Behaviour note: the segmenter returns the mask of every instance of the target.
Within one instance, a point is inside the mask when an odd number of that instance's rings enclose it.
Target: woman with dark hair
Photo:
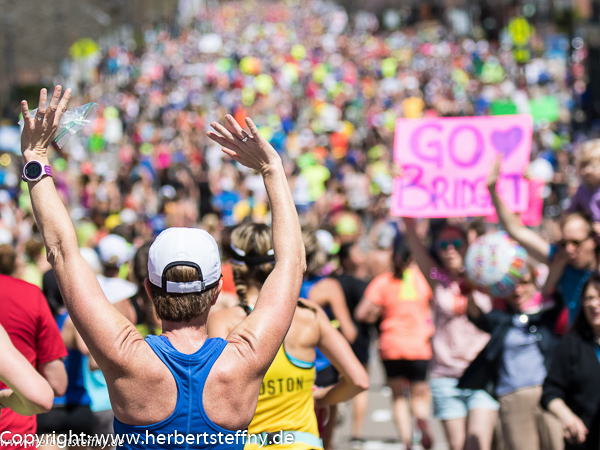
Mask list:
[[[380,320],[380,338],[379,345],[380,353],[387,376],[387,382],[392,391],[394,402],[394,410],[398,428],[405,448],[410,449],[412,438],[412,420],[409,408],[404,396],[405,387],[409,387],[411,408],[416,420],[417,427],[421,430],[423,447],[428,450],[432,445],[430,429],[427,420],[430,414],[430,390],[427,380],[428,368],[432,354],[430,339],[433,334],[433,328],[430,304],[432,292],[425,278],[414,263],[409,247],[397,236],[392,257],[393,271],[384,273],[376,277],[369,285],[361,302],[356,309],[355,316],[357,320],[368,323],[374,323]]]
[[[313,301],[323,308],[330,308],[334,316],[339,322],[341,332],[351,345],[353,352],[364,368],[368,371],[369,352],[371,337],[370,333],[372,325],[353,320],[353,314],[362,299],[368,284],[362,277],[365,267],[365,257],[359,245],[354,242],[341,245],[337,254],[340,266],[335,273],[317,283],[310,292],[309,300]],[[368,403],[368,392],[364,391],[352,399],[352,443],[359,443],[361,439],[362,428],[366,416]]]
[[[316,304],[299,299],[293,319],[285,339],[263,380],[254,418],[248,429],[248,433],[270,438],[275,434],[282,433],[285,437],[293,436],[292,443],[286,438],[287,445],[269,445],[269,448],[295,450],[324,449],[314,409],[315,405],[322,407],[345,401],[368,388],[368,375],[354,355],[348,343],[340,333],[335,330],[322,310]],[[246,318],[252,321],[254,307],[259,293],[275,266],[270,228],[266,224],[244,223],[234,229],[231,236],[231,247],[233,275],[240,305],[215,312],[208,318],[208,332],[211,337],[225,337]],[[342,375],[330,388],[313,391],[315,376],[315,354],[318,346]],[[245,445],[247,450],[263,447],[253,443]]]
[[[554,414],[561,421],[566,442],[565,450],[598,450],[600,443],[600,275],[596,273],[589,278],[582,288],[581,309],[572,331],[564,337],[557,346],[551,366],[543,386],[542,406]]]
[[[416,262],[429,284],[433,292],[432,308],[434,319],[435,333],[432,338],[432,359],[430,367],[430,380],[434,409],[434,416],[441,420],[451,450],[490,450],[494,429],[498,415],[499,403],[484,390],[460,389],[457,384],[465,370],[489,341],[489,335],[479,329],[469,321],[466,314],[468,298],[461,290],[464,270],[464,259],[468,245],[467,235],[463,229],[455,225],[441,224],[433,243],[434,255],[424,246],[412,218],[404,218],[406,229],[406,239]],[[484,313],[491,310],[491,300],[487,295],[474,291],[474,300]]]

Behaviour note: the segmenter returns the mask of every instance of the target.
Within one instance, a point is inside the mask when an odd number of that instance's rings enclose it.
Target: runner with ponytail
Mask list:
[[[368,375],[354,355],[347,341],[330,323],[326,315],[317,305],[305,300],[299,300],[289,331],[262,383],[256,412],[248,430],[249,434],[258,434],[267,437],[273,449],[306,450],[323,448],[314,411],[315,402],[318,406],[332,405],[348,400],[368,387]],[[231,238],[232,267],[235,285],[240,302],[237,306],[216,312],[208,318],[208,332],[211,337],[226,337],[242,320],[252,318],[254,305],[264,282],[274,268],[274,259],[270,227],[263,224],[245,223],[234,229]],[[340,380],[329,388],[313,390],[315,378],[315,350],[318,346],[341,374]],[[249,450],[259,449],[259,445],[247,444],[245,448]],[[283,444],[278,444],[282,438],[276,436],[283,436]]]

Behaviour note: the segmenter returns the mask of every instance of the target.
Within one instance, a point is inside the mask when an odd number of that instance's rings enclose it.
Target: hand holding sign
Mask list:
[[[491,190],[496,190],[496,186],[500,176],[500,170],[501,164],[503,157],[502,155],[498,155],[493,166],[488,175],[487,180],[487,184],[488,190],[493,191]]]
[[[532,118],[526,115],[504,116],[418,119],[398,119],[396,126],[394,155],[396,163],[402,166],[403,177],[394,180],[394,189],[392,197],[392,214],[400,216],[425,217],[447,217],[484,216],[494,211],[486,185],[486,179],[498,185],[499,193],[511,211],[520,212],[527,208],[528,196],[527,182],[521,177],[528,163],[531,146]],[[495,167],[495,179],[488,179],[488,172],[500,155],[503,162],[501,172],[499,167]]]

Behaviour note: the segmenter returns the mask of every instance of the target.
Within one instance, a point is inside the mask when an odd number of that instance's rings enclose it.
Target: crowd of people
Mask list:
[[[0,390],[0,430],[49,436],[71,431],[91,435],[161,433],[171,430],[232,434],[242,429],[268,440],[282,430],[296,443],[272,448],[333,449],[338,403],[352,400],[352,445],[360,448],[368,404],[368,362],[378,355],[384,366],[400,440],[408,450],[415,443],[432,448],[431,416],[441,420],[450,449],[599,449],[600,437],[600,295],[597,192],[600,185],[600,146],[594,126],[572,128],[584,119],[586,48],[576,44],[572,52],[534,35],[529,43],[531,59],[519,62],[509,39],[494,41],[458,35],[438,20],[383,33],[373,15],[353,22],[341,7],[314,1],[277,3],[231,2],[204,10],[177,31],[165,24],[146,31],[142,38],[113,43],[85,62],[73,61],[62,77],[73,93],[54,92],[47,111],[45,92],[36,116],[25,122],[22,140],[25,161],[40,160],[51,167],[53,178],[18,184],[23,165],[18,158],[3,159],[0,195],[0,321],[15,346],[38,371],[29,371],[0,332],[3,351],[0,379],[9,389]],[[502,228],[529,253],[531,268],[508,299],[496,299],[469,284],[464,273],[465,253],[474,240],[498,227],[479,218],[418,220],[389,216],[393,178],[402,174],[392,159],[396,118],[490,115],[528,112],[535,117],[530,174],[545,178],[543,220],[537,229],[527,228],[505,207],[495,189],[500,167],[492,168],[487,184]],[[69,107],[93,101],[100,104],[96,118],[62,148],[50,147],[52,125],[71,95]],[[207,232],[175,231],[178,227],[202,229]],[[197,408],[184,409],[200,393]],[[369,354],[376,339],[379,355]]]

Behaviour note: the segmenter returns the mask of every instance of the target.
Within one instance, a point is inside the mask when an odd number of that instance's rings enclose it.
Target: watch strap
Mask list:
[[[23,169],[22,176],[21,175],[22,180],[27,181],[37,181],[39,180],[45,175],[52,177],[52,171],[50,166],[34,160],[27,163]],[[30,162],[35,162],[39,164],[42,168],[42,172],[40,174],[36,179],[32,179],[26,176],[26,170],[27,164],[32,163]]]

